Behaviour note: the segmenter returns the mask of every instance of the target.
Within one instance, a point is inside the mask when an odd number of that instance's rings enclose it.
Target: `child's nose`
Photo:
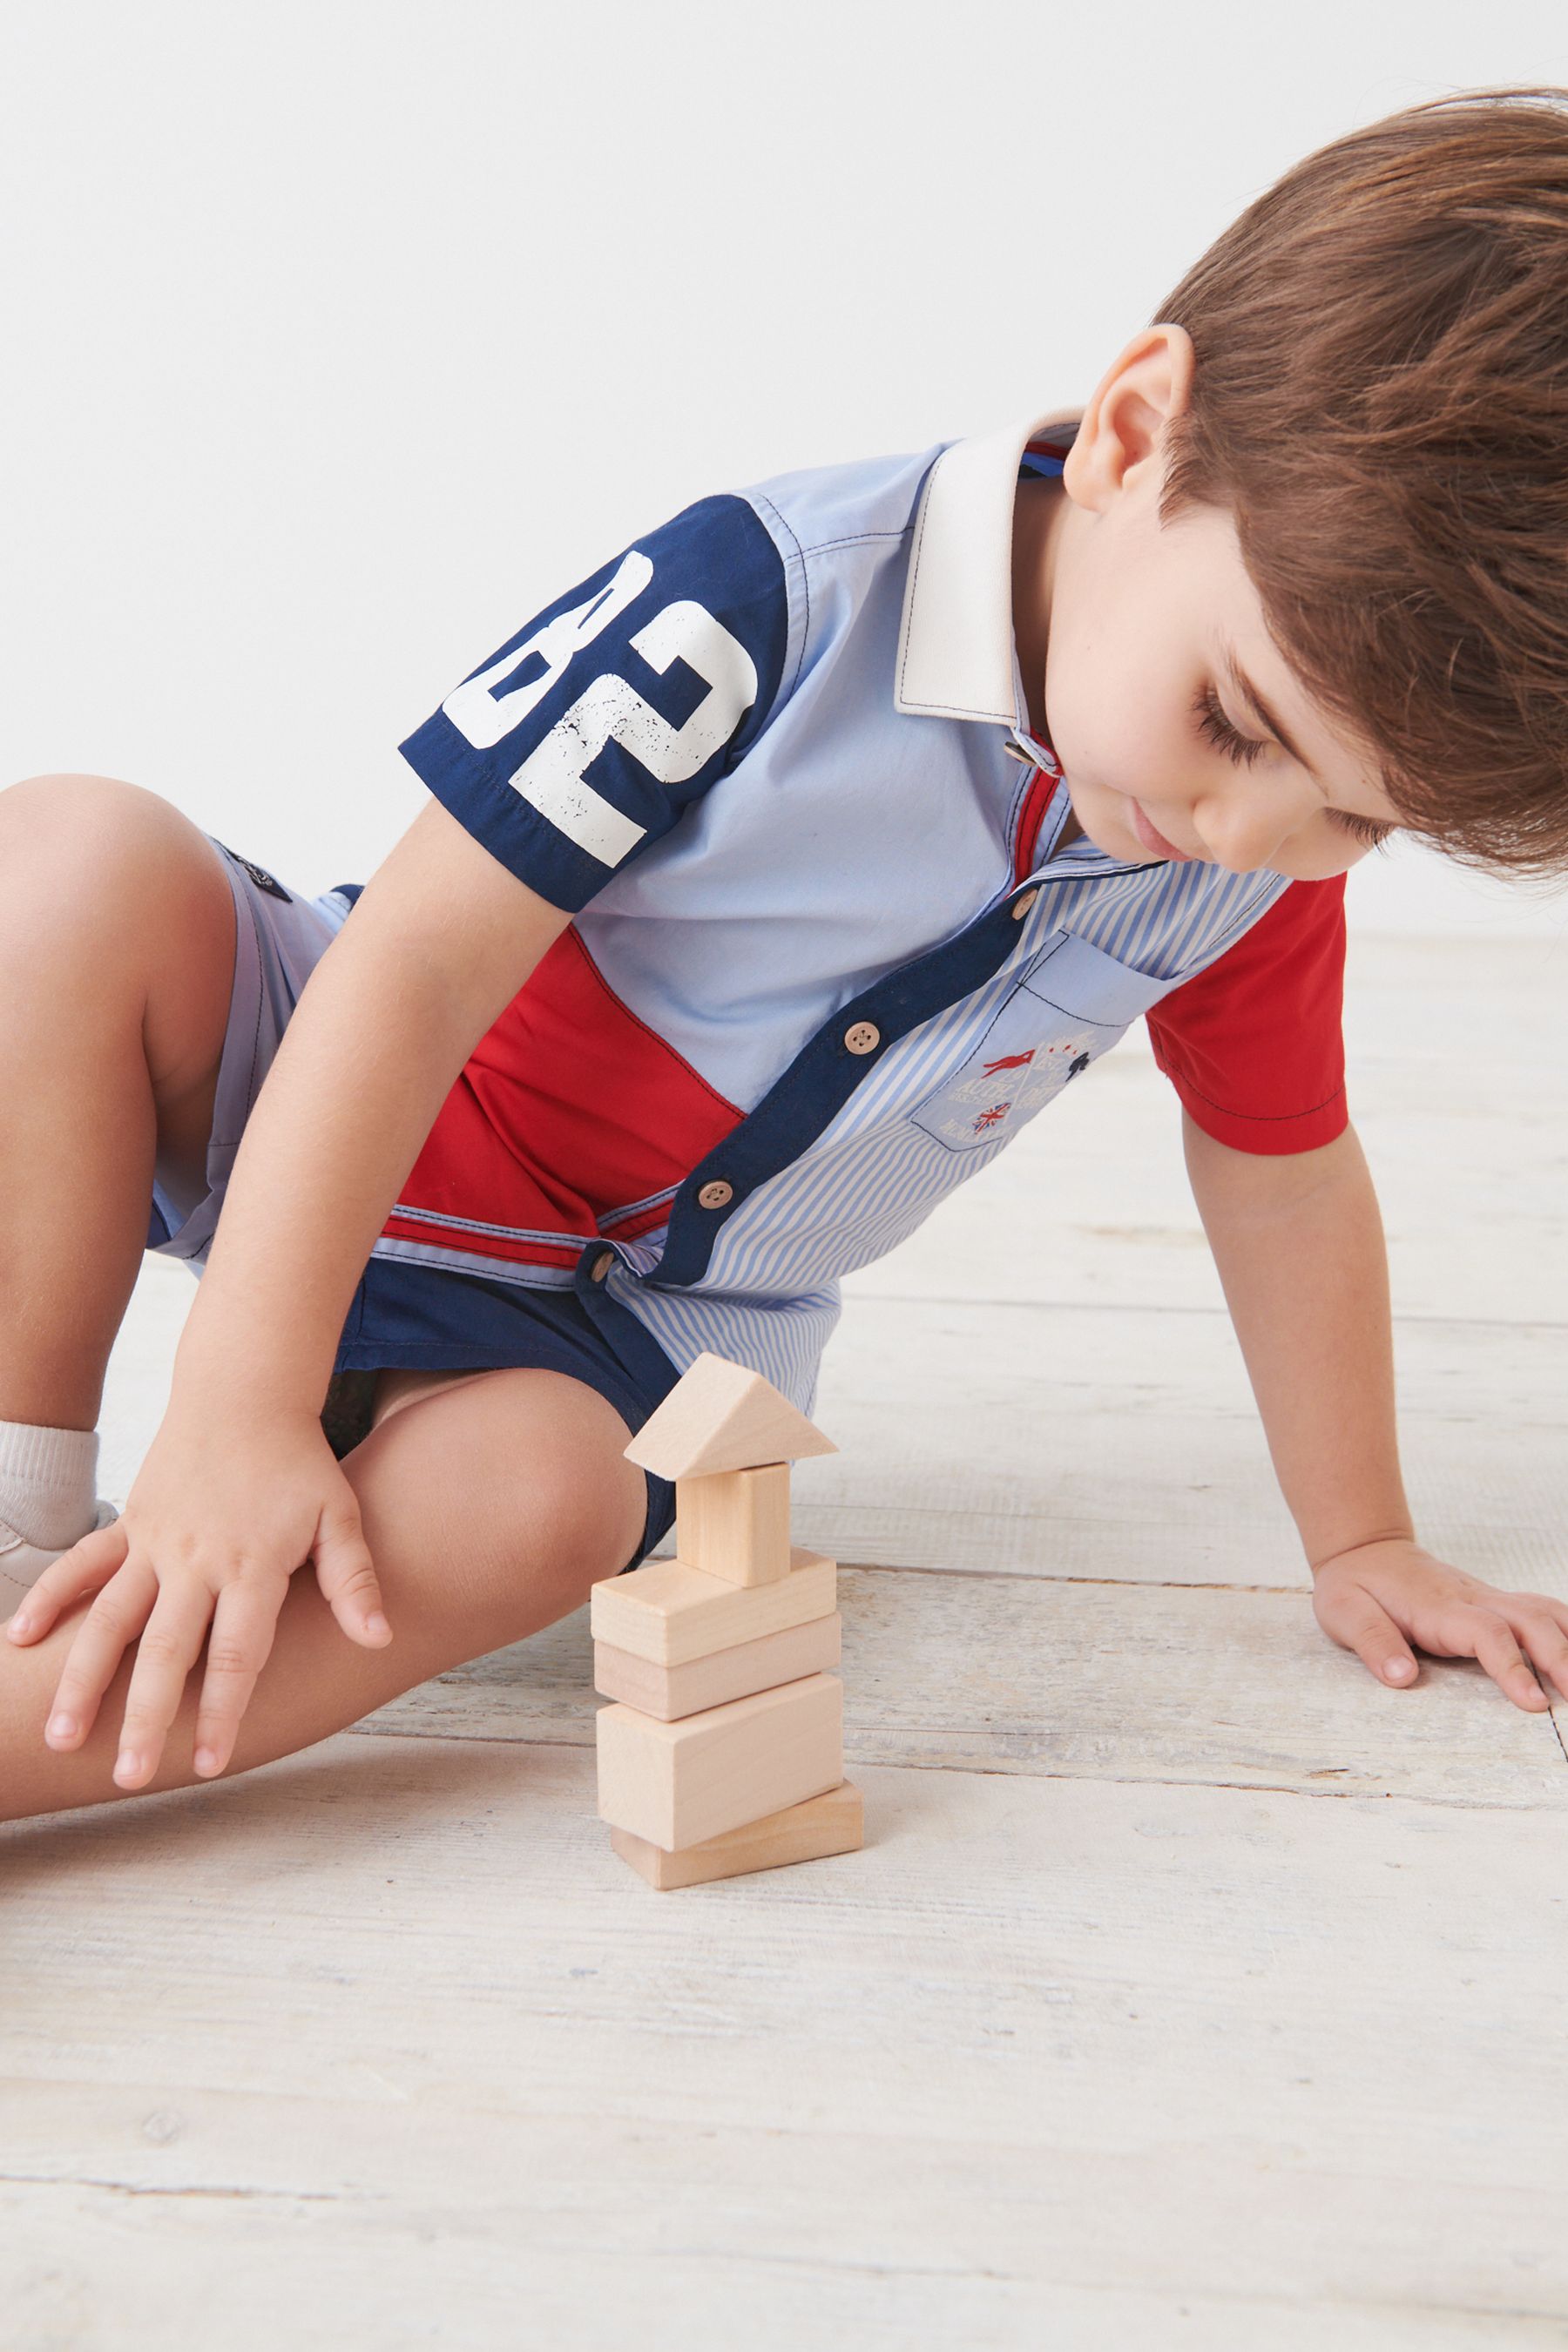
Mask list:
[[[1275,778],[1259,790],[1205,795],[1194,807],[1193,823],[1208,861],[1237,873],[1253,872],[1270,865],[1308,813],[1289,783]]]

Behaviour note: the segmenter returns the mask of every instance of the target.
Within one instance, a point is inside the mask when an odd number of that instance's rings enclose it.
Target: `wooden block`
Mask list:
[[[737,1585],[753,1586],[787,1574],[790,1568],[790,1466],[783,1463],[679,1479],[677,1484],[676,1555],[686,1564]]]
[[[669,1852],[685,1848],[837,1786],[843,1779],[841,1683],[833,1675],[818,1674],[671,1722],[663,1722],[616,1702],[599,1709],[595,1721],[599,1814],[602,1818]]]
[[[835,1789],[672,1853],[614,1825],[609,1833],[614,1850],[657,1889],[680,1887],[859,1850],[864,1841],[862,1791],[846,1780]]]
[[[763,1584],[741,1588],[676,1559],[653,1559],[634,1570],[594,1582],[590,1589],[592,1637],[660,1665],[672,1666],[832,1613],[837,1606],[837,1566],[829,1558],[796,1547],[792,1552],[790,1572]]]
[[[595,1642],[594,1685],[599,1694],[668,1722],[839,1664],[841,1652],[841,1612],[835,1612],[760,1638],[703,1655],[674,1667],[663,1666],[604,1642]]]
[[[758,1373],[706,1351],[694,1361],[625,1450],[627,1458],[668,1480],[784,1462],[838,1450],[774,1387]]]

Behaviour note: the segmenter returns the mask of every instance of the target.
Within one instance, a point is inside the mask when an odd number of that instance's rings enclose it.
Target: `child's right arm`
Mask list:
[[[746,750],[780,693],[793,623],[784,561],[766,523],[747,499],[727,494],[696,502],[561,597],[458,688],[400,749],[434,799],[372,880],[309,981],[247,1124],[204,1280],[178,1353],[171,1405],[118,1524],[87,1538],[42,1576],[9,1630],[35,1640],[72,1598],[103,1588],[70,1649],[48,1738],[59,1748],[79,1746],[122,1654],[139,1636],[118,1784],[136,1789],[151,1779],[188,1674],[212,1625],[196,1735],[198,1772],[221,1770],[270,1643],[289,1577],[309,1558],[344,1632],[370,1646],[389,1639],[353,1491],[328,1447],[318,1419],[356,1280],[467,1056],[568,922],[609,876],[665,835]]]
[[[310,979],[246,1128],[206,1270],[179,1347],[169,1408],[119,1521],[77,1546],[41,1578],[12,1627],[15,1637],[37,1640],[69,1601],[103,1587],[68,1657],[50,1718],[50,1746],[79,1747],[128,1644],[142,1636],[129,1695],[117,1783],[140,1788],[154,1772],[186,1678],[212,1629],[196,1739],[199,1771],[226,1765],[292,1574],[309,1558],[345,1633],[373,1647],[390,1639],[353,1490],[327,1445],[319,1418],[342,1326],[369,1253],[446,1097],[475,1046],[571,918],[515,877],[437,802],[432,800],[373,877]]]
[[[431,801],[371,879],[343,929],[313,971],[247,1127],[205,1276],[181,1344],[174,1391],[320,1413],[344,1318],[364,1263],[447,1093],[473,1049],[571,919],[509,873],[438,802]]]

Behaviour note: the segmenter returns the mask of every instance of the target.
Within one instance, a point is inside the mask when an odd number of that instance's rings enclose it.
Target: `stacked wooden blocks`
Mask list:
[[[610,1823],[614,1849],[657,1888],[686,1885],[859,1849],[863,1829],[861,1791],[843,1779],[842,1685],[831,1672],[841,1654],[834,1560],[790,1545],[790,1462],[837,1449],[773,1386],[745,1367],[703,1353],[625,1450],[631,1460],[676,1484],[678,1554],[592,1586],[595,1688],[613,1702],[596,1715],[599,1816]]]

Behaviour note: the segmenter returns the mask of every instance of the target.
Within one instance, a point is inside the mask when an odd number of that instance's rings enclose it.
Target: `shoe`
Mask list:
[[[43,1548],[31,1544],[4,1522],[0,1520],[0,1612],[11,1614],[37,1578],[70,1547]],[[100,1499],[91,1533],[111,1524],[119,1516],[116,1507]]]

